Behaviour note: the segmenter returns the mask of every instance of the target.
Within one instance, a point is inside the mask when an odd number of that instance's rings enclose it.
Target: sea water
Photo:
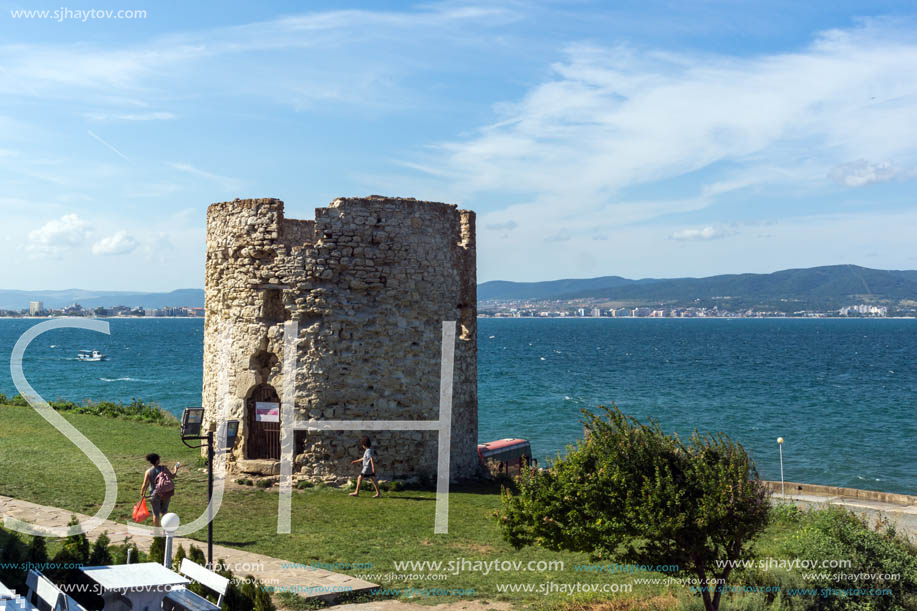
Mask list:
[[[725,433],[748,449],[764,479],[780,479],[777,437],[783,437],[784,471],[787,480],[917,494],[917,320],[755,319],[482,319],[478,320],[479,440],[483,442],[508,437],[528,438],[542,466],[583,435],[581,410],[614,404],[640,420],[656,419],[665,431],[688,437],[693,430]],[[202,319],[109,319],[111,335],[64,328],[43,334],[30,345],[24,359],[24,372],[32,385],[45,399],[151,401],[178,415],[185,406],[199,405],[202,381],[203,323]],[[0,363],[7,363],[18,337],[39,320],[0,319]],[[110,359],[92,364],[75,360],[78,349],[100,349]],[[16,393],[6,364],[0,371],[0,391],[10,396]]]

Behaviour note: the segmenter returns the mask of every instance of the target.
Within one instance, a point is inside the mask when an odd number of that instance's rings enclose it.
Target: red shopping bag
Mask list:
[[[146,506],[146,501],[144,497],[133,507],[133,520],[138,523],[144,522],[150,515],[150,514]]]

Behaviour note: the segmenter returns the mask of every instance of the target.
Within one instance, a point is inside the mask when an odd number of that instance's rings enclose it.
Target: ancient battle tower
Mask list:
[[[341,198],[315,211],[315,221],[284,218],[284,203],[276,199],[252,199],[212,204],[208,209],[203,397],[206,425],[212,429],[219,398],[231,418],[240,420],[240,440],[234,452],[236,469],[268,475],[278,473],[280,453],[279,415],[274,407],[282,401],[284,375],[295,375],[295,420],[436,420],[439,412],[442,321],[457,321],[452,421],[451,472],[454,480],[472,475],[477,469],[476,268],[474,213],[449,204],[372,196],[365,198]],[[370,434],[377,452],[377,473],[382,479],[433,476],[437,470],[437,433],[433,431],[296,431],[294,477],[338,482],[359,472],[350,461],[361,455],[358,438]],[[284,322],[298,321],[297,370],[284,372]],[[227,393],[220,399],[218,387]]]

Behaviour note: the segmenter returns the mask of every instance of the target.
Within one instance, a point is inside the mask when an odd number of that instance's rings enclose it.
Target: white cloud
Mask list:
[[[91,130],[87,130],[88,134],[94,139],[100,143],[125,160],[129,160],[129,158],[119,150],[96,134]]]
[[[545,238],[545,242],[562,242],[569,241],[572,237],[571,232],[566,228],[561,228],[560,230],[553,234]]]
[[[170,113],[122,113],[123,106],[172,101],[182,84],[191,84],[188,93],[196,97],[207,88],[222,94],[267,98],[298,110],[329,103],[403,108],[406,100],[420,96],[417,86],[400,84],[401,79],[414,71],[432,45],[493,46],[479,31],[519,19],[521,14],[504,7],[448,6],[444,4],[430,4],[404,10],[340,10],[307,12],[265,21],[176,33],[113,47],[90,43],[70,44],[0,44],[0,66],[4,66],[0,95],[87,102],[100,109],[107,103],[115,110],[90,113],[89,119],[156,120],[171,118]]]
[[[166,165],[178,171],[198,177],[213,181],[220,184],[227,189],[237,189],[241,184],[239,180],[234,178],[220,175],[205,171],[186,163],[167,162]]]
[[[91,234],[90,224],[79,218],[77,214],[67,214],[58,219],[50,221],[41,227],[29,233],[28,238],[27,250],[36,254],[49,255],[60,255],[67,251],[83,245],[89,238]]]
[[[487,224],[486,227],[488,230],[499,231],[508,231],[514,229],[518,227],[518,223],[512,220],[508,220],[510,221]]]
[[[852,162],[840,165],[832,169],[829,175],[831,179],[839,184],[851,187],[861,187],[871,184],[889,181],[907,175],[889,162],[871,163],[863,159]]]
[[[712,239],[700,242],[687,242],[665,238],[685,228],[676,225],[642,224],[611,228],[607,231],[608,241],[585,239],[533,248],[542,239],[536,234],[526,240],[504,241],[495,240],[479,241],[478,246],[478,281],[499,280],[535,281],[571,277],[589,256],[599,263],[594,269],[583,270],[581,276],[619,275],[630,278],[653,277],[699,277],[728,273],[767,273],[783,269],[851,263],[888,269],[913,269],[913,227],[917,226],[917,210],[875,213],[871,210],[867,213],[835,214],[795,217],[764,225],[753,223],[724,227],[742,239]],[[860,253],[878,251],[882,265],[870,264]]]
[[[176,118],[175,114],[168,112],[155,112],[137,113],[115,114],[100,112],[94,112],[83,115],[88,119],[95,121],[124,120],[127,121],[143,121],[170,120]]]
[[[725,230],[709,226],[697,229],[684,229],[676,231],[670,234],[669,239],[680,241],[705,241],[724,237],[729,234]]]
[[[175,114],[168,112],[150,112],[148,113],[143,113],[125,114],[117,115],[116,119],[134,121],[170,120],[176,118]]]
[[[140,244],[137,240],[122,230],[112,235],[102,239],[92,245],[92,255],[105,256],[127,254],[134,251]]]
[[[742,189],[779,186],[828,188],[825,176],[846,158],[889,159],[905,166],[917,163],[917,39],[880,21],[867,21],[853,30],[824,32],[800,52],[742,57],[579,44],[570,46],[548,79],[531,87],[520,99],[499,105],[499,117],[467,139],[441,142],[437,163],[424,152],[425,164],[464,190],[463,200],[472,200],[476,193],[528,193],[531,204],[514,209],[514,217],[550,223],[578,215],[659,217],[683,205],[699,210]],[[624,189],[690,175],[681,202],[641,205],[639,212],[618,197]],[[861,180],[884,179],[888,171],[874,164]]]

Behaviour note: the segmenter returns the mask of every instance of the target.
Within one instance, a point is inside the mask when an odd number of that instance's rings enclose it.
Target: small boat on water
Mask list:
[[[88,362],[96,362],[105,360],[108,357],[97,350],[79,350],[77,357],[78,360]]]

